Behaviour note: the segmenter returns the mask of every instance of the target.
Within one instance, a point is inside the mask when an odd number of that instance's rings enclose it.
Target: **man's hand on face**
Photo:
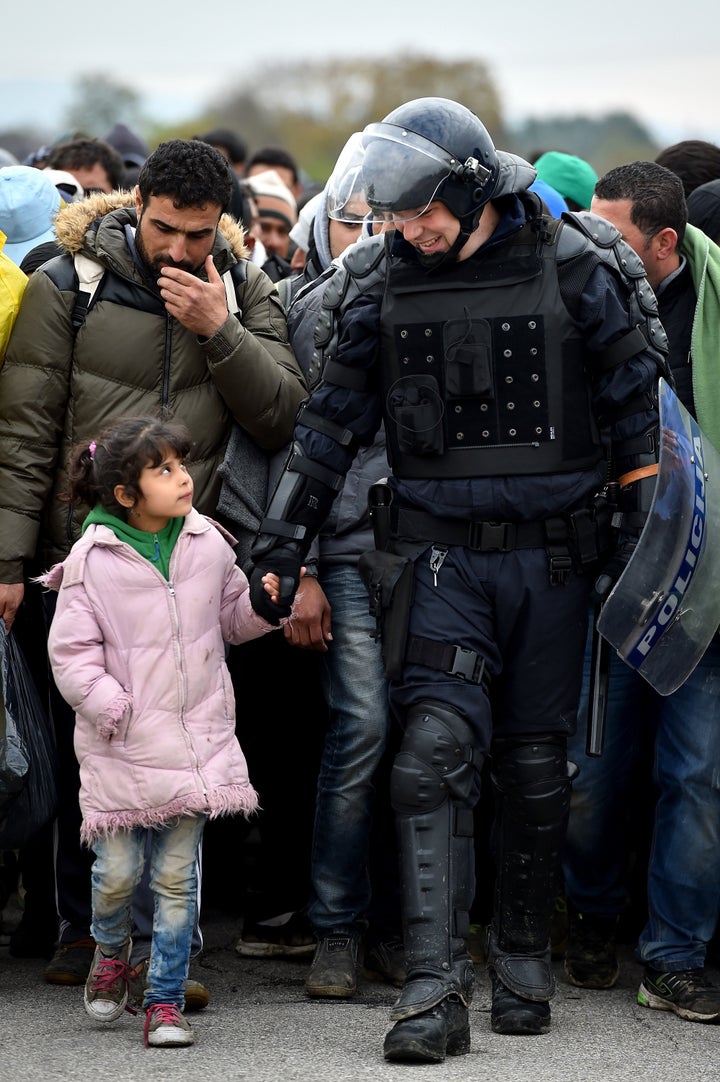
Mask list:
[[[195,275],[179,268],[164,266],[158,279],[158,285],[168,313],[194,334],[206,338],[212,337],[222,327],[228,315],[225,285],[214,264],[212,256],[208,255],[205,261],[205,268],[208,278],[207,283]]]

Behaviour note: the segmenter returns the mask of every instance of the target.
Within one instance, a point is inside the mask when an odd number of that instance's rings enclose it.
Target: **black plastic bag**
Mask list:
[[[0,620],[0,849],[15,849],[21,847],[44,825],[54,817],[57,800],[54,739],[47,711],[43,704],[23,653],[14,636],[7,634],[4,623]]]

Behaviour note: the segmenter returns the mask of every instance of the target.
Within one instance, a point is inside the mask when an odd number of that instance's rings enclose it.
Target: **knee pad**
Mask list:
[[[515,741],[506,737],[498,741],[493,750],[492,780],[502,799],[503,815],[532,827],[550,826],[564,819],[569,809],[571,786],[567,762],[566,737],[554,734],[539,734],[535,739],[521,738]]]
[[[394,761],[391,778],[391,800],[396,812],[408,814],[427,812],[436,809],[448,800],[470,807],[477,799],[482,758],[474,747],[473,731],[463,717],[453,709],[433,701],[424,701],[410,707],[405,718],[405,732],[401,748]]]

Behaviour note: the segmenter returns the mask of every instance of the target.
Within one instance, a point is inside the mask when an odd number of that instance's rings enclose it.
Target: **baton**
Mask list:
[[[590,757],[599,757],[603,750],[607,705],[611,651],[611,645],[597,630],[597,619],[601,606],[597,606],[594,613],[591,652],[586,744],[586,754]]]

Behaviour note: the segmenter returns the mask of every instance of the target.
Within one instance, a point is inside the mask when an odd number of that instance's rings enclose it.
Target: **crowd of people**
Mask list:
[[[660,693],[617,652],[610,658],[606,709],[597,717],[597,616],[618,595],[654,503],[668,426],[660,403],[675,397],[709,444],[720,447],[720,409],[713,370],[720,314],[720,147],[692,139],[598,176],[589,162],[554,147],[525,158],[496,147],[479,117],[457,101],[420,97],[350,135],[325,183],[309,183],[284,147],[249,148],[235,131],[219,128],[151,148],[122,122],[99,140],[79,133],[0,168],[0,617],[24,647],[47,705],[56,748],[56,817],[6,858],[25,908],[8,946],[15,957],[46,957],[45,981],[82,986],[85,1011],[100,1024],[143,1009],[146,1046],[183,1047],[195,1040],[187,1013],[204,1009],[212,992],[189,974],[202,948],[203,906],[237,912],[239,956],[307,958],[306,995],[330,1001],[356,996],[360,973],[400,989],[382,1051],[390,1062],[438,1062],[470,1050],[469,1010],[479,961],[490,972],[492,1030],[514,1036],[548,1032],[557,956],[571,984],[601,991],[619,979],[618,940],[631,936],[644,971],[637,1002],[697,1022],[720,1022],[720,992],[706,972],[720,905],[720,797],[716,782],[718,641],[712,626],[702,657],[671,694]],[[593,703],[604,746],[590,748],[586,730]]]

